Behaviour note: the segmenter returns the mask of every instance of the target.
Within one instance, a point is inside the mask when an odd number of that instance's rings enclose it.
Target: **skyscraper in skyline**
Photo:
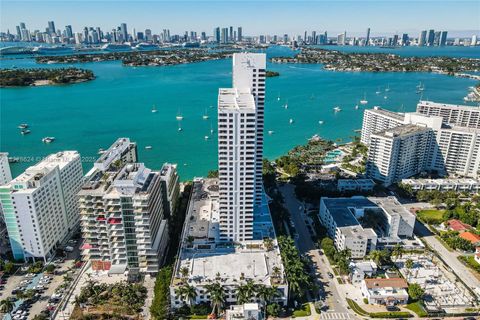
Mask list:
[[[447,31],[442,31],[441,33],[440,46],[445,46],[447,42],[447,35],[448,35]]]
[[[368,46],[369,45],[370,35],[370,28],[367,29],[367,30],[365,42],[365,46]]]
[[[242,27],[238,27],[237,30],[237,41],[240,42],[243,40],[242,31]]]
[[[47,33],[51,35],[55,33],[56,33],[56,31],[54,21],[48,21],[48,31]]]
[[[71,25],[67,25],[66,27],[65,25],[65,36],[68,38],[72,38],[73,36],[73,32],[72,27]]]
[[[128,42],[128,38],[127,25],[126,23],[122,23],[120,27],[120,29],[121,33],[120,33],[122,37],[122,41],[126,42],[127,40]]]
[[[427,31],[425,30],[424,30],[420,32],[418,40],[418,46],[425,46],[426,42]]]
[[[435,35],[435,31],[432,29],[431,28],[428,32],[427,40],[427,44],[428,46],[432,46],[434,45]]]

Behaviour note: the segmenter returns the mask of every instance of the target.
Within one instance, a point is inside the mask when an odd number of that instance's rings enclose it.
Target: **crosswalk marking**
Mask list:
[[[347,320],[351,319],[351,317],[349,313],[344,313],[326,312],[322,312],[320,316],[320,319],[331,320]]]

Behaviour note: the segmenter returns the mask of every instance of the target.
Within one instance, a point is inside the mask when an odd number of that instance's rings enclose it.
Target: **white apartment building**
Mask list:
[[[455,106],[449,105],[449,117],[458,123],[472,126],[468,127],[446,123],[444,118],[437,112],[431,112],[432,108],[426,110],[424,106],[439,105],[439,110],[443,112],[440,104],[427,103],[419,104],[418,108],[427,114],[415,113],[396,113],[378,108],[366,110],[362,130],[362,142],[370,146],[367,164],[367,176],[388,185],[422,172],[423,171],[435,171],[442,175],[452,175],[477,178],[479,176],[480,164],[480,129],[474,128],[472,120],[476,111],[474,107],[468,107],[458,106],[459,110],[454,110]],[[468,109],[469,113],[468,122],[465,116],[459,118],[458,113],[464,109]],[[457,118],[453,118],[450,113],[455,114]],[[462,114],[467,115],[466,111]]]
[[[6,184],[12,180],[12,177],[8,160],[8,153],[4,152],[0,152],[0,185],[2,185]]]
[[[366,197],[357,196],[349,198],[331,198],[321,197],[320,202],[319,217],[322,224],[327,230],[327,234],[333,239],[337,250],[351,249],[352,258],[359,259],[364,257],[379,245],[388,245],[401,242],[400,238],[412,236],[415,222],[415,216],[409,212],[393,197],[380,198],[376,197]],[[369,219],[375,219],[378,225],[375,230],[371,228],[362,226],[362,221],[367,215],[371,215]]]
[[[416,111],[419,113],[432,116],[437,116],[442,117],[444,124],[451,124],[464,127],[480,129],[480,108],[472,106],[458,105],[438,103],[430,101],[420,101],[417,105]]]
[[[41,258],[46,260],[54,254],[56,249],[78,225],[78,207],[75,200],[76,195],[82,184],[83,174],[79,154],[75,151],[63,151],[49,156],[39,163],[29,168],[22,174],[7,184],[0,187],[0,200],[3,210],[14,258],[27,260],[31,258]]]
[[[255,203],[258,207],[262,202],[263,186],[262,175],[264,128],[264,115],[265,93],[266,63],[266,55],[261,53],[235,53],[233,56],[233,88],[246,89],[250,89],[252,95],[253,95],[256,106],[256,139],[255,181]]]
[[[220,204],[220,222],[221,240],[239,242],[252,239],[253,235],[253,224],[255,188],[256,154],[255,150],[256,142],[256,106],[254,98],[249,89],[220,89],[218,105],[218,144]]]
[[[400,182],[405,185],[411,186],[414,191],[425,190],[432,191],[430,190],[447,191],[470,192],[475,193],[480,192],[480,181],[471,178],[467,179],[404,179]]]
[[[429,166],[428,160],[432,143],[434,139],[433,131],[428,128],[410,124],[399,126],[376,133],[371,134],[370,139],[370,144],[368,152],[368,160],[366,166],[366,172],[367,176],[375,180],[380,181],[387,186],[397,181],[414,175],[426,170]]]
[[[217,282],[225,289],[225,303],[229,305],[237,303],[237,290],[239,285],[249,280],[253,281],[256,285],[275,286],[280,294],[274,301],[285,306],[288,299],[288,284],[284,275],[284,268],[276,239],[272,236],[273,248],[269,249],[265,247],[262,239],[245,241],[241,245],[227,246],[220,239],[220,231],[221,219],[219,207],[220,195],[220,181],[216,179],[194,178],[192,192],[182,233],[182,239],[170,286],[170,296],[171,308],[181,308],[185,303],[177,293],[177,289],[187,283],[195,288],[197,295],[193,303],[210,303],[210,295],[207,289],[207,285]],[[261,301],[256,297],[249,302],[255,303]],[[270,219],[269,223],[273,225]]]
[[[165,163],[160,171],[160,175],[162,183],[162,189],[164,208],[164,214],[169,217],[174,211],[179,195],[180,190],[179,177],[177,171],[177,164]]]
[[[168,245],[168,224],[164,216],[164,210],[170,206],[163,203],[164,197],[162,176],[160,172],[153,171],[147,168],[141,163],[123,162],[122,158],[128,159],[135,154],[136,145],[132,143],[127,139],[123,138],[118,140],[110,149],[105,152],[89,173],[81,191],[78,193],[79,201],[82,234],[84,242],[81,248],[83,259],[91,262],[93,270],[106,270],[110,273],[123,273],[127,271],[131,274],[156,274],[164,260],[164,255]],[[171,165],[164,170],[175,170],[175,165]],[[109,162],[108,168],[102,165]],[[97,168],[106,168],[103,171]],[[175,176],[177,172],[171,172]],[[178,185],[171,188],[178,188]]]
[[[363,279],[361,287],[362,295],[367,299],[369,304],[375,304],[391,306],[407,304],[409,296],[407,291],[408,287],[408,284],[404,278],[375,278],[373,279]]]

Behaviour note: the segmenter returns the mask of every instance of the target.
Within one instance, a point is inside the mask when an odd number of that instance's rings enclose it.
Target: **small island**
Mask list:
[[[49,64],[56,63],[78,63],[95,62],[120,60],[124,66],[164,66],[184,64],[213,60],[225,59],[231,57],[234,52],[240,52],[236,49],[217,51],[212,51],[208,49],[201,48],[199,49],[180,49],[144,51],[114,52],[105,53],[101,54],[97,53],[91,54],[78,54],[59,56],[42,56],[36,57],[36,62]]]
[[[88,81],[95,79],[95,76],[92,71],[84,69],[74,68],[58,68],[54,69],[38,68],[36,69],[6,69],[0,70],[0,87],[12,87],[35,86],[78,83]]]
[[[280,75],[279,72],[278,72],[268,70],[266,71],[266,75],[267,79],[269,77],[276,77]]]
[[[406,57],[393,54],[377,53],[347,53],[334,50],[328,50],[316,48],[303,48],[301,52],[292,57],[277,57],[270,59],[274,63],[293,63],[316,64],[323,64],[325,70],[341,71],[392,72],[432,72],[457,76],[458,73],[469,71],[475,71],[480,70],[480,59],[435,56],[419,57]]]

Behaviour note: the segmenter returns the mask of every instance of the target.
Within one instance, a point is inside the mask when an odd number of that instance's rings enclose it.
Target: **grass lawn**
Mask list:
[[[293,311],[293,317],[306,317],[311,315],[311,312],[309,303],[305,303],[299,308]]]
[[[443,216],[445,210],[440,210],[431,209],[427,210],[421,210],[417,212],[417,217],[422,221],[429,224],[439,224],[443,222],[444,221]]]
[[[418,302],[413,302],[408,304],[406,307],[408,309],[412,311],[420,317],[424,317],[428,316],[428,314],[421,303],[417,301]]]
[[[477,273],[480,273],[480,265],[476,260],[475,262],[474,256],[460,256],[457,258],[465,264],[471,269]]]

